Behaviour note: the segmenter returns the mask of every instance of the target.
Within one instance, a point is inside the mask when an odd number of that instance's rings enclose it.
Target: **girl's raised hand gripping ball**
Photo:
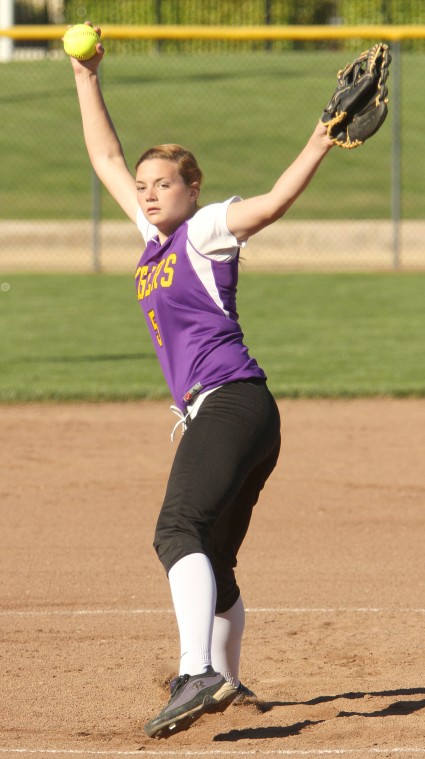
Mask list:
[[[96,55],[96,46],[100,41],[100,37],[90,24],[76,24],[68,29],[63,38],[64,49],[67,54],[79,60],[88,60]]]

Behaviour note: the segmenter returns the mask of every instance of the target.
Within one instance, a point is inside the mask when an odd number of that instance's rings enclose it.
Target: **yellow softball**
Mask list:
[[[100,38],[94,29],[90,26],[86,24],[76,24],[67,30],[63,39],[64,49],[67,54],[80,60],[87,60],[93,57],[96,53],[96,45],[100,42]]]

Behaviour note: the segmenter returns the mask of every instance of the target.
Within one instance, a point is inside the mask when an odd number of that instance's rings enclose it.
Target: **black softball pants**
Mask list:
[[[194,420],[190,422],[177,450],[155,532],[154,547],[167,573],[178,560],[192,553],[205,553],[211,561],[217,585],[216,613],[223,613],[233,606],[239,595],[234,569],[237,563],[237,554],[248,529],[253,508],[266,481],[276,465],[280,448],[280,420],[278,408],[264,380],[254,380],[234,382],[223,386],[205,398]]]

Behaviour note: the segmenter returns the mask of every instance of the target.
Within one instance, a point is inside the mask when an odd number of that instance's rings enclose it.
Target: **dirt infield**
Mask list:
[[[175,672],[179,649],[167,582],[151,546],[153,530],[174,449],[168,438],[174,420],[164,403],[2,406],[1,443],[0,665],[1,669],[0,756],[50,757],[97,756],[284,756],[425,757],[425,553],[424,549],[425,499],[425,400],[380,400],[280,402],[285,444],[280,462],[255,510],[252,527],[241,552],[238,575],[248,613],[241,678],[264,699],[261,710],[253,705],[232,706],[222,715],[205,716],[188,731],[162,742],[145,738],[142,725],[166,702],[166,679]]]

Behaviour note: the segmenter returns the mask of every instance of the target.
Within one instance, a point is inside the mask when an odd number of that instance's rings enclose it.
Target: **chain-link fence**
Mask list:
[[[102,65],[103,91],[131,167],[145,148],[161,142],[180,142],[196,153],[206,178],[201,200],[204,204],[236,194],[246,197],[267,191],[306,142],[334,87],[336,73],[352,56],[353,46],[360,51],[372,43],[358,28],[355,38],[344,39],[341,27],[334,27],[335,37],[307,46],[291,44],[288,36],[279,43],[266,37],[248,48],[247,41],[209,41],[205,50],[201,40],[180,40],[166,50],[158,38],[143,43],[148,49],[136,52],[134,39],[119,40],[119,32],[105,36],[106,55]],[[119,270],[133,268],[140,255],[141,237],[94,179],[85,151],[71,66],[62,52],[59,31],[55,39],[41,47],[16,46],[8,62],[0,63],[0,99],[2,115],[0,202],[0,269],[4,272],[19,269]],[[251,239],[245,258],[245,268],[325,269],[406,269],[425,268],[423,202],[422,140],[425,106],[417,95],[425,65],[425,52],[407,37],[400,41],[388,40],[394,56],[391,69],[389,117],[378,134],[361,148],[350,151],[334,149],[309,187],[283,220]],[[403,120],[408,103],[416,102],[416,108]],[[389,39],[392,27],[385,27],[381,36]],[[413,36],[423,46],[418,29]]]

